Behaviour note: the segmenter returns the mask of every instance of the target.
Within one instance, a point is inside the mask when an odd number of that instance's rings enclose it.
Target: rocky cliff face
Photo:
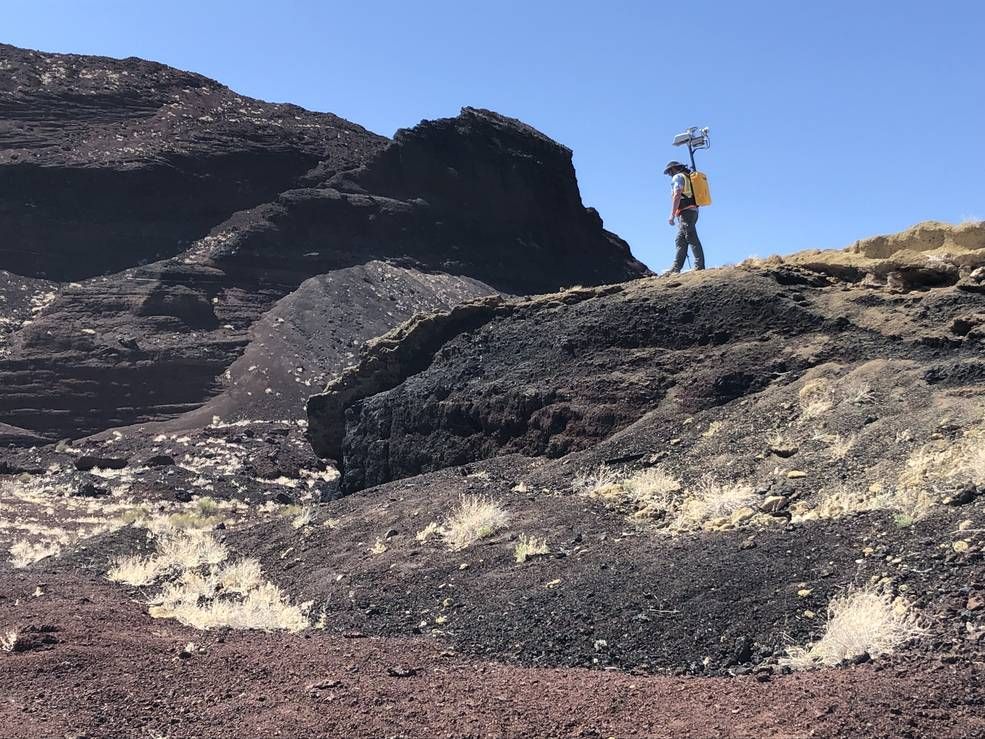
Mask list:
[[[330,114],[312,113],[292,105],[273,105],[238,95],[213,80],[148,61],[40,53],[0,44],[0,227],[5,236],[0,267],[19,274],[62,280],[78,280],[177,255],[235,211],[269,201],[317,164],[324,173],[355,167],[386,145],[386,139]]]
[[[980,296],[985,278],[974,259],[938,257],[912,265],[908,286],[897,289],[855,273],[853,281],[839,278],[842,252],[814,254],[813,269],[798,267],[800,256],[677,278],[655,278],[601,288],[578,289],[534,299],[482,301],[416,321],[368,346],[361,361],[308,402],[309,432],[318,453],[343,460],[343,488],[349,491],[509,453],[556,458],[597,445],[652,412],[691,415],[786,385],[816,365],[832,362],[851,367],[874,361],[908,360],[934,381],[976,385],[982,376],[981,347],[985,326]]]
[[[525,125],[491,112],[465,109],[458,118],[424,123],[387,140],[335,116],[243,98],[214,81],[149,62],[47,54],[0,46],[0,228],[5,234],[0,267],[30,284],[31,319],[20,309],[4,314],[0,368],[0,419],[48,437],[81,436],[116,426],[173,419],[176,426],[193,425],[215,413],[227,420],[299,418],[305,392],[340,369],[364,340],[383,333],[415,313],[495,291],[544,292],[577,283],[598,284],[640,276],[647,270],[580,200],[569,151]]]

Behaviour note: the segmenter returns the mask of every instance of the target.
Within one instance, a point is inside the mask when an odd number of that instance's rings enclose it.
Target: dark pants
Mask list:
[[[680,272],[685,261],[688,245],[690,245],[694,256],[694,269],[701,270],[705,268],[703,249],[696,230],[696,224],[698,217],[698,209],[682,210],[679,216],[679,227],[676,238],[676,254],[672,270],[674,272]]]

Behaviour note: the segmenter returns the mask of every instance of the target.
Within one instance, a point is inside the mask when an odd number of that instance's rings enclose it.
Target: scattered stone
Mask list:
[[[947,505],[954,506],[959,506],[968,504],[974,501],[976,497],[980,494],[979,488],[971,482],[953,491],[945,501]]]
[[[124,469],[127,465],[127,460],[123,458],[102,457],[86,455],[80,457],[75,460],[74,465],[77,470],[87,472],[95,468],[106,469]]]
[[[91,482],[86,482],[73,494],[77,497],[92,498],[106,497],[110,495],[110,491],[105,488],[97,486]]]
[[[415,675],[419,672],[418,668],[398,666],[393,667],[389,667],[387,671],[388,675],[399,678],[410,677]]]
[[[789,498],[781,495],[772,495],[764,499],[760,504],[759,508],[763,513],[775,514],[786,508],[789,504]]]
[[[966,602],[966,610],[971,611],[977,611],[983,609],[985,606],[985,596],[979,595],[970,595]]]
[[[725,666],[740,665],[744,665],[750,662],[753,652],[753,642],[748,636],[742,635],[735,640],[733,652],[730,659]]]
[[[966,336],[979,323],[970,317],[958,317],[953,320],[950,326],[950,331],[956,335],[961,336]]]
[[[331,679],[327,678],[318,682],[310,684],[306,687],[310,690],[322,690],[335,688],[341,686],[342,682],[337,679]]]
[[[780,441],[776,443],[770,444],[769,449],[770,452],[775,455],[782,458],[788,458],[794,456],[799,451],[799,447],[792,442]]]
[[[786,477],[789,479],[798,479],[807,477],[807,473],[803,471],[797,469],[788,471]]]

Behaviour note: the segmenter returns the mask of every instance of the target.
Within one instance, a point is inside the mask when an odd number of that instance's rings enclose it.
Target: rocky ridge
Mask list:
[[[175,428],[209,423],[214,410],[225,422],[255,418],[292,421],[302,416],[303,387],[337,371],[362,341],[387,331],[414,313],[493,291],[544,292],[575,283],[600,284],[646,274],[646,269],[580,200],[569,150],[519,122],[488,111],[466,109],[456,118],[422,123],[389,141],[334,116],[244,99],[216,82],[150,62],[44,54],[3,46],[0,59],[10,74],[0,100],[0,167],[11,190],[1,197],[0,224],[11,235],[0,258],[0,268],[39,281],[34,294],[48,297],[29,323],[9,314],[0,366],[0,412],[8,423],[48,438],[77,437],[115,427],[174,419]],[[346,312],[324,313],[290,338],[299,345],[280,345],[261,318],[274,308],[282,315],[331,305],[336,296]],[[271,375],[288,383],[286,392],[260,379]],[[357,329],[347,317],[355,312],[366,318]],[[386,278],[368,264],[386,263]],[[317,289],[330,291],[315,303]]]

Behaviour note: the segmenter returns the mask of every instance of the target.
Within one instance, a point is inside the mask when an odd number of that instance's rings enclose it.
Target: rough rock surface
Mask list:
[[[0,229],[4,234],[0,269],[58,280],[78,280],[177,255],[232,213],[270,200],[316,165],[325,172],[354,167],[387,144],[386,139],[330,114],[313,113],[292,105],[273,105],[241,96],[211,79],[144,60],[41,53],[0,44]]]
[[[749,260],[746,264],[786,265],[805,268],[852,282],[864,281],[870,287],[880,286],[899,291],[961,283],[967,288],[985,290],[980,284],[983,279],[967,280],[970,273],[985,262],[985,221],[969,221],[956,225],[927,221],[895,234],[881,235],[862,239],[843,250],[807,250],[789,255]]]
[[[212,80],[148,62],[45,54],[0,46],[0,62],[9,73],[0,89],[0,180],[0,226],[6,234],[0,267],[18,275],[49,278],[31,284],[41,306],[29,324],[10,316],[0,331],[5,351],[0,361],[0,412],[5,421],[51,438],[89,434],[117,426],[176,418],[235,386],[215,407],[226,420],[299,418],[302,413],[296,366],[334,375],[353,348],[418,311],[492,291],[543,292],[569,285],[619,281],[647,273],[622,241],[605,230],[597,213],[582,206],[569,150],[523,124],[487,111],[465,109],[458,118],[422,123],[389,141],[331,115],[244,99]],[[267,324],[256,323],[279,303],[283,314],[305,281],[338,272],[321,280],[325,305],[359,296],[347,309],[368,317],[360,327],[341,314],[325,315],[325,329],[303,328],[294,336],[282,335],[274,358]],[[408,289],[363,290],[360,270],[373,261],[388,262],[393,283],[400,268]],[[250,364],[281,384],[261,399],[233,364],[256,341]],[[296,299],[303,304],[319,290],[309,283]],[[402,291],[406,297],[394,311],[389,302]],[[188,426],[209,415],[201,413],[175,426]],[[299,362],[292,369],[277,365],[288,357]],[[435,289],[417,289],[431,279]]]
[[[906,358],[928,372],[972,378],[981,362],[980,296],[952,287],[906,296],[862,288],[810,272],[787,269],[736,268],[670,279],[654,278],[612,287],[577,290],[551,297],[460,307],[457,312],[481,310],[481,319],[448,331],[423,352],[417,347],[401,360],[400,335],[395,333],[396,349],[379,342],[368,347],[362,365],[351,369],[309,403],[309,432],[319,453],[344,461],[343,488],[351,490],[510,452],[557,457],[596,444],[658,408],[687,414],[730,403],[774,385],[785,385],[822,361],[856,365],[879,359]],[[445,327],[454,313],[416,320],[418,334],[432,321]],[[389,363],[406,364],[367,384],[365,378],[380,374],[381,356]],[[355,378],[362,378],[358,392],[350,389]]]
[[[423,639],[354,638],[313,632],[310,638],[250,631],[199,632],[177,624],[151,620],[134,600],[108,585],[39,573],[26,579],[0,579],[6,598],[0,597],[0,621],[12,620],[49,636],[49,643],[9,655],[0,654],[0,689],[7,698],[0,706],[0,720],[9,739],[72,735],[111,736],[231,737],[308,736],[504,737],[643,736],[665,739],[684,736],[708,739],[725,736],[927,736],[960,739],[985,732],[981,710],[981,666],[910,660],[887,666],[867,664],[845,670],[784,676],[761,682],[751,676],[734,679],[648,676],[576,669],[533,669],[465,659]],[[32,597],[32,590],[43,580],[48,592],[43,598]]]
[[[284,153],[285,173],[302,154],[318,159],[275,193],[237,213],[217,213],[206,234],[153,262],[69,281],[71,246],[42,240],[61,233],[50,202],[36,224],[24,201],[4,200],[3,223],[66,256],[60,270],[32,273],[24,248],[17,271],[0,272],[0,725],[13,735],[976,736],[983,734],[981,665],[985,656],[985,270],[975,227],[922,226],[848,251],[777,258],[724,270],[619,283],[644,271],[579,200],[568,151],[523,125],[484,110],[400,132],[392,143],[361,132],[365,145],[318,150],[326,126],[347,126],[319,114],[265,134],[267,118],[286,109],[263,107],[255,121],[215,105],[222,118],[170,117],[167,106],[141,119],[117,108],[181,81],[178,110],[195,110],[196,84],[225,100],[231,94],[193,76],[136,61],[103,62],[3,49],[17,63],[2,130],[23,144],[3,172],[22,171],[21,157],[109,177],[171,165],[180,150],[211,167],[224,147]],[[916,621],[893,626],[898,638],[829,657],[826,668],[802,658],[789,675],[792,643],[809,649],[824,639],[835,599],[863,590],[879,593],[884,609],[866,610],[868,640],[880,615]],[[148,129],[141,151],[172,163],[124,161],[132,152],[89,114]],[[335,376],[309,403],[310,429],[299,415],[307,389]],[[75,137],[79,158],[56,144],[60,129]],[[36,431],[55,437],[100,433],[41,446]],[[17,128],[18,116],[49,122]],[[246,184],[251,199],[270,183]]]

